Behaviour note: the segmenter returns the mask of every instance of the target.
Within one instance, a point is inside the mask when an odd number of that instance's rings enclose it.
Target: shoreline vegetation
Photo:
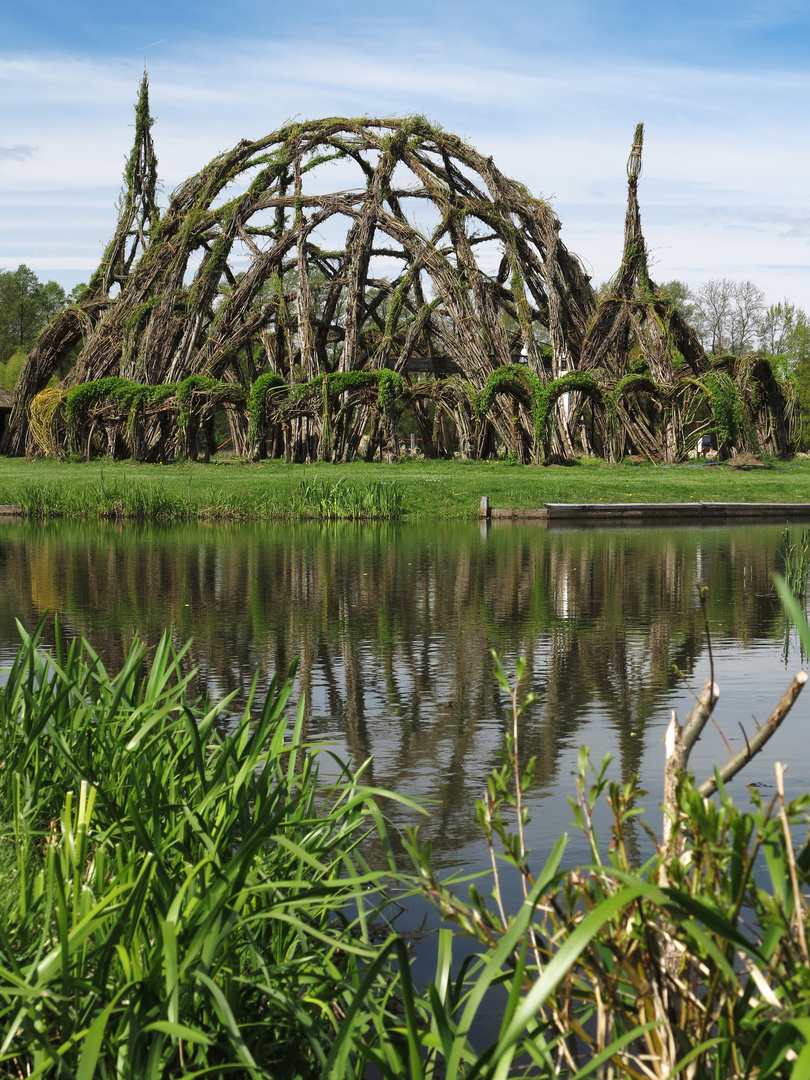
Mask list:
[[[472,520],[478,518],[481,496],[488,496],[493,508],[532,509],[551,503],[623,504],[713,502],[764,504],[810,502],[810,461],[803,459],[792,462],[697,463],[669,466],[632,462],[611,465],[592,459],[580,459],[566,465],[543,467],[516,466],[506,462],[474,462],[407,460],[392,464],[371,463],[295,465],[269,461],[249,466],[237,458],[206,464],[143,465],[130,462],[79,463],[1,458],[0,463],[0,505],[19,506],[24,517],[38,519],[67,517],[93,520],[204,521],[378,520],[423,519]]]
[[[682,728],[673,714],[663,832],[643,867],[630,854],[627,823],[639,813],[637,781],[619,785],[581,751],[571,811],[592,852],[589,865],[566,868],[564,834],[539,868],[525,844],[526,798],[535,765],[520,756],[522,715],[534,699],[523,687],[524,660],[509,679],[495,656],[495,678],[510,704],[504,751],[476,811],[492,860],[492,875],[441,880],[432,869],[430,846],[409,828],[405,845],[413,866],[398,865],[385,821],[385,802],[399,796],[363,785],[364,765],[324,784],[317,763],[328,750],[303,741],[303,701],[288,721],[295,666],[221,731],[231,698],[206,704],[187,697],[192,673],[166,633],[151,658],[136,641],[118,673],[109,673],[87,642],[64,640],[57,623],[53,650],[40,647],[44,619],[32,636],[20,626],[21,645],[0,689],[0,1005],[3,1075],[161,1078],[226,1075],[262,1080],[393,1078],[606,1077],[658,1080],[675,1077],[805,1077],[810,1050],[807,930],[810,926],[810,793],[787,802],[778,765],[771,799],[751,788],[749,809],[737,808],[724,785],[778,728],[808,677],[800,671],[750,748],[718,769],[700,786],[686,773],[689,752],[712,714],[719,692],[712,676]],[[407,943],[396,933],[395,910],[417,893],[429,900],[446,924],[438,931],[435,974],[425,987],[414,984]],[[477,1022],[495,992],[504,1007],[500,1029],[488,1046],[476,1046]],[[780,595],[807,649],[810,631],[799,604],[779,580]],[[611,812],[609,848],[593,825],[596,804],[607,800]],[[465,938],[478,946],[460,965],[453,949]]]

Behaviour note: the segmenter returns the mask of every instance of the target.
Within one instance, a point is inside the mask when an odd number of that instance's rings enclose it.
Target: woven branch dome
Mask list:
[[[290,389],[296,406],[268,417],[287,424],[282,440],[288,457],[354,456],[364,431],[381,440],[397,410],[375,406],[368,389],[335,376],[390,371],[404,376],[403,391],[428,444],[437,407],[466,432],[464,452],[488,453],[494,440],[525,458],[575,448],[561,404],[554,405],[558,422],[547,438],[537,426],[545,386],[573,371],[592,372],[601,379],[599,395],[582,376],[572,387],[578,424],[589,400],[591,437],[581,436],[585,450],[613,454],[617,445],[601,401],[631,369],[630,341],[636,341],[652,378],[671,392],[676,383],[675,356],[698,376],[707,363],[697,338],[649,282],[636,196],[643,131],[636,132],[622,267],[609,296],[599,305],[582,266],[560,240],[560,223],[550,205],[499,171],[490,158],[418,116],[401,119],[333,118],[287,126],[257,141],[243,140],[175,189],[162,216],[155,199],[157,169],[145,77],[136,111],[136,133],[118,227],[84,297],[44,330],[23,371],[5,449],[21,453],[29,430],[29,406],[73,348],[80,351],[60,391],[95,383],[112,394],[113,379],[160,389],[147,396],[118,386],[119,404],[99,419],[133,428],[133,402],[149,405],[138,434],[139,455],[160,459],[178,450],[178,438],[167,431],[165,410],[184,412],[211,396],[229,397],[218,383],[244,389],[241,419],[238,393],[229,398],[234,440],[248,453],[247,397],[262,377],[272,375]],[[669,458],[684,452],[678,425],[661,439],[648,416],[643,434]],[[345,395],[340,401],[296,391],[326,378]],[[60,446],[59,411],[48,397],[49,448]],[[184,383],[185,405],[167,391]]]
[[[553,211],[457,137],[443,133],[419,117],[405,120],[332,120],[292,125],[255,142],[243,141],[175,190],[165,216],[144,237],[144,251],[116,303],[96,326],[70,379],[74,382],[115,374],[157,382],[178,380],[195,373],[221,378],[260,340],[278,372],[308,379],[324,371],[387,367],[403,371],[412,357],[443,357],[480,387],[493,369],[524,351],[533,370],[541,367],[540,343],[557,338],[575,352],[596,307],[585,274],[558,239],[560,225]]]

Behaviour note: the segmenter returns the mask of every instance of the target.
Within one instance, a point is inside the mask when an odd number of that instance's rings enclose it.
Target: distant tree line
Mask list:
[[[764,292],[752,281],[734,281],[725,278],[708,280],[695,291],[676,279],[663,285],[663,291],[680,309],[685,318],[695,328],[707,352],[713,356],[728,353],[739,356],[758,351],[773,356],[783,356],[792,370],[810,354],[810,323],[805,311],[787,299],[767,306]]]
[[[23,363],[41,330],[63,309],[75,299],[85,287],[80,285],[68,294],[54,279],[42,283],[32,269],[22,263],[14,270],[0,271],[0,385],[8,390],[13,391]]]
[[[764,292],[751,280],[735,281],[725,278],[709,280],[695,290],[678,280],[672,280],[662,286],[663,291],[678,307],[685,318],[696,330],[707,353],[711,355],[731,354],[739,356],[757,352],[767,355],[779,375],[793,380],[801,410],[803,423],[802,446],[806,449],[810,444],[810,319],[804,309],[785,298],[777,303],[767,304]]]

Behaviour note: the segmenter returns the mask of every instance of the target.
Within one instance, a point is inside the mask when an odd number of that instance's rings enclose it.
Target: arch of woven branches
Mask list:
[[[642,128],[638,128],[628,171],[629,194],[622,267],[599,303],[579,260],[563,245],[556,213],[474,148],[417,116],[404,119],[330,119],[289,125],[257,141],[243,140],[177,188],[162,214],[155,199],[157,167],[144,77],[119,224],[84,297],[45,329],[23,368],[4,452],[129,453],[145,460],[162,460],[210,446],[217,410],[226,410],[235,450],[251,457],[282,454],[289,460],[343,460],[373,453],[393,437],[402,411],[409,410],[429,454],[489,455],[499,448],[523,460],[540,460],[552,454],[640,452],[674,461],[688,450],[687,429],[700,409],[723,409],[731,379],[749,429],[780,453],[790,449],[793,422],[781,386],[754,364],[715,374],[694,332],[649,279],[637,197]],[[55,391],[47,387],[55,372],[69,370]],[[638,406],[644,394],[656,407]]]

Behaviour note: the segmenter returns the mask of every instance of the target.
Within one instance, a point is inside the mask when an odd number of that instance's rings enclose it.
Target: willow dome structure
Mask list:
[[[637,196],[644,128],[638,125],[628,165],[628,204],[623,261],[614,279],[598,298],[580,263],[560,239],[561,224],[550,205],[499,171],[491,159],[419,117],[400,119],[329,119],[289,125],[257,141],[242,140],[176,189],[162,215],[156,201],[157,165],[144,75],[117,229],[81,301],[65,310],[42,332],[23,369],[3,448],[6,453],[107,454],[156,461],[210,450],[216,413],[226,412],[235,450],[246,457],[283,456],[288,460],[347,460],[396,445],[397,425],[408,412],[427,456],[512,454],[517,461],[538,462],[585,452],[614,460],[629,453],[674,462],[694,447],[697,420],[713,431],[722,457],[747,448],[784,456],[792,451],[795,412],[789,390],[777,381],[766,358],[707,358],[697,336],[649,277]]]

